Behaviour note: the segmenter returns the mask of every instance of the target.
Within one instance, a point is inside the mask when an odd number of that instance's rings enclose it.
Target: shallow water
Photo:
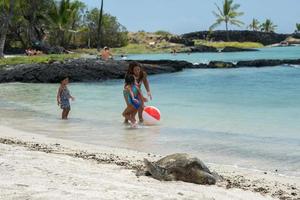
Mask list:
[[[300,68],[287,66],[253,69],[249,68],[237,69],[217,69],[187,70],[178,73],[150,76],[150,80],[154,98],[148,105],[154,105],[161,109],[162,121],[158,126],[135,129],[131,129],[123,125],[121,114],[125,106],[122,94],[122,80],[116,80],[99,83],[72,83],[69,87],[76,100],[72,105],[71,118],[68,122],[59,120],[60,110],[56,104],[56,98],[57,84],[29,84],[13,83],[0,85],[0,123],[15,128],[56,137],[94,144],[101,144],[159,153],[189,152],[196,155],[207,162],[233,165],[255,169],[274,171],[278,169],[281,174],[300,176],[300,82]],[[152,55],[154,59],[158,55]],[[187,55],[186,60],[190,59]]]
[[[266,48],[262,48],[258,51],[252,52],[244,52],[222,53],[193,53],[189,55],[187,54],[176,54],[175,56],[169,53],[167,54],[151,54],[129,55],[127,59],[132,59],[141,60],[148,59],[153,60],[161,59],[182,60],[186,60],[192,63],[207,63],[212,60],[217,61],[215,60],[222,61],[229,61],[234,62],[243,60],[266,59],[300,59],[300,46],[295,47],[286,47]]]

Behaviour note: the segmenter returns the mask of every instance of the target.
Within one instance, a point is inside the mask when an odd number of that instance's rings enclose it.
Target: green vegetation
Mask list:
[[[15,3],[14,0],[1,0],[0,3],[0,25],[1,23],[0,30],[0,58],[3,58],[4,56],[4,48],[6,40],[7,33],[9,28],[9,25],[13,16],[14,4]]]
[[[261,43],[251,42],[211,42],[204,40],[193,40],[195,41],[195,45],[200,45],[211,46],[217,48],[231,47],[242,48],[260,48],[264,47]]]
[[[237,11],[240,7],[240,5],[238,4],[233,4],[233,0],[224,0],[223,5],[223,9],[221,9],[216,3],[216,5],[218,12],[213,11],[213,13],[217,19],[216,18],[216,22],[209,28],[212,30],[223,23],[225,23],[227,35],[227,41],[229,41],[228,25],[230,24],[232,25],[241,27],[244,23],[241,21],[240,21],[237,19],[238,17],[243,15],[244,14],[243,12],[239,12]]]
[[[3,56],[4,44],[7,49],[12,49],[16,48],[21,49],[33,48],[39,50],[47,51],[48,47],[63,47],[66,49],[72,49],[80,47],[89,48],[96,48],[97,44],[101,46],[119,47],[127,45],[127,29],[119,23],[116,17],[112,16],[101,9],[94,8],[90,9],[80,0],[0,0],[0,57]]]
[[[152,47],[148,45],[144,44],[130,44],[124,47],[118,48],[113,48],[112,51],[113,53],[118,55],[127,54],[139,54],[156,53],[168,53],[172,52],[173,49],[175,49],[178,51],[185,49],[188,49],[185,47],[182,46],[184,45],[180,45],[168,46],[170,45],[166,43],[164,44],[159,44],[159,46]]]
[[[299,33],[300,31],[300,23],[297,23],[296,26],[296,32]]]
[[[274,32],[277,26],[277,25],[274,24],[270,19],[266,19],[266,20],[265,22],[261,24],[261,31],[268,32]]]
[[[114,54],[159,53],[170,52],[175,49],[179,51],[187,49],[184,45],[171,43],[169,39],[174,35],[166,31],[162,30],[151,33],[140,31],[136,33],[129,33],[124,26],[119,23],[117,18],[105,12],[103,5],[104,0],[94,1],[100,4],[100,9],[96,8],[88,8],[83,2],[83,0],[0,0],[0,59],[3,55],[4,47],[12,52],[17,52],[13,50],[24,50],[30,48],[43,51],[45,53],[60,53],[65,52],[64,49],[70,49],[80,53],[97,54],[96,47],[98,51],[105,46],[111,47]],[[216,18],[215,23],[210,27],[210,31],[207,37],[208,41],[214,28],[222,24],[225,24],[227,35],[227,42],[210,42],[198,40],[195,43],[220,48],[227,46],[245,48],[259,48],[263,46],[259,43],[247,42],[242,43],[238,42],[230,42],[229,33],[229,25],[241,27],[244,23],[238,19],[245,13],[239,11],[240,5],[235,3],[234,0],[223,0],[222,5],[215,4],[217,9],[213,13]],[[259,30],[267,32],[274,32],[277,26],[268,18],[262,25],[257,19],[253,19],[248,28],[254,31]],[[300,24],[296,24],[296,32],[300,32]],[[29,60],[42,59],[42,57],[37,58],[29,58]]]
[[[256,19],[254,18],[251,23],[248,27],[249,29],[254,31],[258,31],[260,27],[260,22]]]
[[[158,30],[160,31],[156,31],[155,34],[158,35],[165,37],[171,37],[172,35],[170,32],[162,30]]]
[[[51,54],[53,55],[48,55],[30,56],[22,56],[6,58],[4,59],[0,59],[0,66],[9,65],[23,64],[40,63],[46,63],[58,61],[61,61],[69,59],[79,58],[82,56],[79,54]]]

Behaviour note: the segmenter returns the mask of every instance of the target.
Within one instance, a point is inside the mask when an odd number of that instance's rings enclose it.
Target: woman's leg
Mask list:
[[[145,101],[141,100],[141,105],[138,110],[138,112],[139,122],[142,123],[144,122],[142,114],[144,109],[144,102]]]

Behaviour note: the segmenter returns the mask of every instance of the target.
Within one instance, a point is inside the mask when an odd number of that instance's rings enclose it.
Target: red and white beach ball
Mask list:
[[[157,124],[160,120],[161,119],[161,115],[159,109],[155,108],[157,107],[150,106],[146,106],[144,109],[143,114],[144,124],[147,125],[153,125]]]

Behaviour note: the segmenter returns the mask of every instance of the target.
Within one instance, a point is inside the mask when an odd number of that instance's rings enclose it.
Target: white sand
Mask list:
[[[70,152],[83,151],[95,153],[101,152],[102,156],[115,156],[121,160],[125,160],[134,163],[141,163],[142,158],[147,157],[149,158],[148,154],[129,150],[95,146],[83,144],[31,134],[0,126],[0,138],[13,138],[23,141],[49,145],[53,147],[58,146],[56,150],[51,153],[47,153],[39,151],[34,151],[23,145],[17,144],[0,144],[0,199],[90,199],[117,199],[124,200],[128,199],[132,200],[155,199],[183,199],[190,200],[195,199],[246,200],[274,199],[270,196],[234,188],[229,189],[219,186],[204,186],[181,182],[161,182],[149,177],[137,177],[132,170],[113,164],[101,164],[93,160],[88,160],[65,155]],[[226,175],[240,173],[244,174],[255,179],[267,179],[270,181],[276,181],[285,182],[293,184],[297,187],[299,184],[299,179],[292,179],[270,175],[266,176],[247,171],[245,172],[220,166],[213,166],[213,168]],[[158,156],[150,158],[156,160]]]

